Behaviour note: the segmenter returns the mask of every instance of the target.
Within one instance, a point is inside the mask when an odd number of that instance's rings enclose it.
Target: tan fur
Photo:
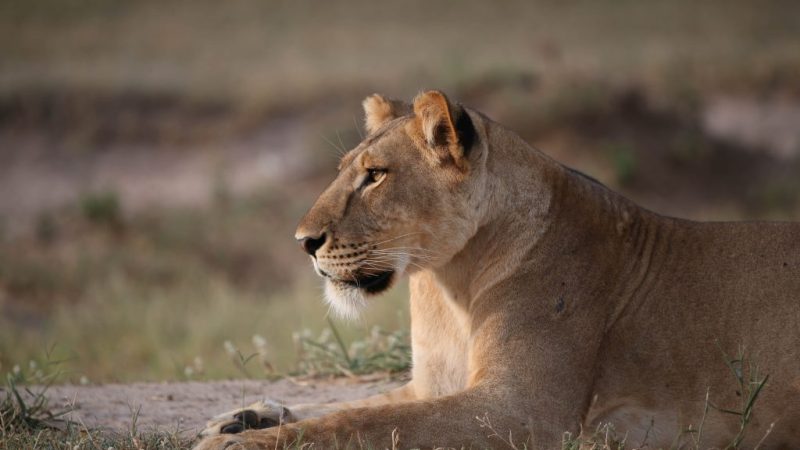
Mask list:
[[[338,176],[300,223],[297,238],[325,236],[314,260],[317,270],[326,274],[331,304],[378,301],[345,281],[389,270],[410,276],[413,360],[412,382],[400,391],[354,404],[300,407],[296,423],[232,435],[211,436],[197,448],[273,448],[301,436],[317,448],[346,448],[346,443],[368,442],[374,448],[392,448],[392,436],[399,438],[398,448],[507,448],[502,441],[510,436],[520,448],[560,449],[562,433],[591,432],[598,424],[610,421],[631,446],[668,447],[676,440],[691,441],[681,430],[701,424],[707,390],[714,405],[735,410],[742,401],[721,353],[735,355],[740,348],[769,380],[758,401],[742,448],[752,448],[775,423],[760,448],[800,448],[800,223],[700,223],[660,216],[637,206],[598,183],[551,160],[496,123],[448,101],[442,93],[432,91],[416,98],[413,116],[383,115],[366,106],[371,135],[344,158]],[[705,418],[700,448],[725,447],[737,432],[739,417],[710,409]],[[470,149],[453,140],[458,114],[468,114],[478,137]],[[368,168],[387,169],[380,182],[363,185]],[[488,417],[497,434],[480,425],[476,417]]]
[[[410,108],[402,102],[396,100],[388,99],[378,94],[373,94],[365,99],[362,104],[365,114],[365,127],[368,133],[373,134],[386,122],[396,117],[410,113]]]

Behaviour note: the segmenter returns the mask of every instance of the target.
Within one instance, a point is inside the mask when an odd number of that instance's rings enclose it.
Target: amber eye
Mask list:
[[[367,169],[367,174],[363,182],[363,188],[371,184],[376,183],[383,179],[386,174],[386,169],[369,168],[371,169]]]

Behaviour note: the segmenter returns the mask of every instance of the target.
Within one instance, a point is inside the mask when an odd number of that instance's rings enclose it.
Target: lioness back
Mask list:
[[[774,428],[775,442],[800,442],[800,251],[800,224],[769,222],[697,222],[659,217],[648,256],[643,254],[643,264],[648,265],[646,275],[633,283],[636,294],[611,331],[601,359],[602,369],[595,394],[599,400],[590,414],[591,420],[616,422],[619,429],[635,431],[632,437],[644,439],[643,433],[650,429],[649,439],[659,441],[672,437],[663,434],[691,424],[698,426],[698,412],[704,411],[707,390],[712,403],[735,411],[747,395],[728,366],[732,361],[744,355],[745,363],[733,362],[734,370],[739,371],[747,387],[768,375],[767,386],[759,394],[750,426],[750,445],[760,439],[772,423],[777,421],[786,426]],[[732,436],[736,431],[730,425],[710,420],[705,425],[707,435]],[[619,397],[627,392],[645,394],[627,403]]]

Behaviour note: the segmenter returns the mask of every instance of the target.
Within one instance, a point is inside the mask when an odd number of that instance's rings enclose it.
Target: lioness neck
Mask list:
[[[649,238],[662,223],[660,216],[641,208],[587,176],[563,166],[529,145],[517,135],[491,122],[486,130],[489,140],[485,171],[484,210],[473,237],[447,264],[433,271],[435,277],[452,302],[463,308],[470,309],[473,301],[483,293],[512,276],[527,271],[527,267],[542,267],[558,259],[560,252],[577,246],[593,246],[607,258],[626,262],[621,270],[634,272],[635,260],[649,252],[641,246],[653,245]],[[582,248],[590,255],[593,250]]]

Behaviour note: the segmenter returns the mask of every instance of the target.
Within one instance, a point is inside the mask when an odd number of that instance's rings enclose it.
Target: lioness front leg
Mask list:
[[[393,443],[400,448],[431,448],[440,446],[484,448],[503,444],[499,437],[507,439],[510,432],[515,442],[526,442],[529,422],[522,414],[498,406],[510,404],[497,398],[497,393],[503,390],[488,385],[438,399],[413,401],[404,403],[345,410],[321,417],[263,430],[250,430],[239,434],[212,436],[199,443],[195,450],[251,448],[268,449],[289,447],[295,444],[313,444],[313,448],[392,448]],[[481,425],[478,418],[488,418],[496,432]]]
[[[562,433],[568,432],[577,437],[581,419],[586,410],[588,386],[580,366],[569,363],[572,355],[562,351],[563,347],[556,345],[554,349],[568,364],[556,366],[557,377],[546,373],[549,366],[524,364],[516,370],[503,370],[511,365],[508,360],[495,362],[471,372],[477,377],[487,377],[463,391],[444,397],[362,408],[349,409],[287,425],[260,430],[249,430],[240,434],[212,436],[199,443],[197,449],[250,448],[273,449],[291,448],[295,444],[313,444],[315,448],[478,448],[504,448],[513,440],[514,445],[547,450],[560,447]],[[557,361],[541,354],[528,354],[520,356],[527,361]]]
[[[323,404],[301,404],[289,407],[267,400],[254,403],[243,408],[236,409],[217,415],[208,422],[200,435],[205,437],[223,434],[234,434],[250,429],[265,429],[325,415],[338,411],[355,408],[368,407],[413,400],[415,396],[414,388],[410,382],[405,385],[388,392],[353,401],[339,402]]]

